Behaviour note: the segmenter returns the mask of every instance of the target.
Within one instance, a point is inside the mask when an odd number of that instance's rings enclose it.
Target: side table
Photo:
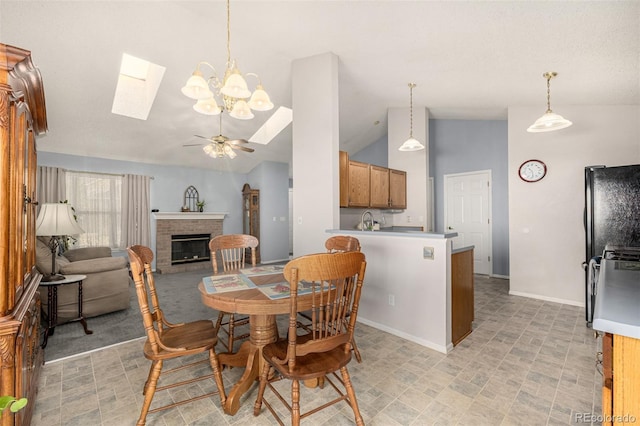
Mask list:
[[[84,329],[85,334],[92,334],[94,331],[89,330],[85,319],[83,316],[82,309],[83,298],[82,293],[82,283],[85,278],[86,280],[86,275],[66,275],[65,279],[56,281],[46,282],[40,282],[40,286],[45,286],[48,290],[47,327],[45,331],[42,346],[43,350],[46,347],[49,335],[53,335],[57,322],[58,309],[57,292],[58,286],[78,283],[78,317],[70,321],[71,322],[80,321]]]

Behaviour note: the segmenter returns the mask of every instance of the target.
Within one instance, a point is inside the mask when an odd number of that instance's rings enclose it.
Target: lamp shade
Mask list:
[[[422,145],[419,141],[412,137],[409,138],[409,139],[402,144],[399,148],[400,151],[416,151],[420,150],[425,149],[424,145]]]
[[[210,97],[212,98],[202,99],[198,100],[197,102],[193,107],[194,110],[202,114],[209,115],[217,115],[221,113],[221,109],[218,105],[214,97]]]
[[[270,99],[268,95],[261,85],[258,85],[254,91],[249,102],[248,103],[251,109],[258,111],[267,111],[273,109],[274,106]]]
[[[251,111],[246,101],[242,100],[238,100],[234,105],[232,111],[228,114],[234,118],[244,120],[248,120],[254,118],[254,114]]]
[[[225,95],[235,98],[242,98],[242,99],[250,97],[251,93],[248,89],[247,84],[245,80],[240,73],[236,70],[228,76],[225,80],[224,85],[221,89],[221,92]]]
[[[213,97],[213,94],[209,88],[207,82],[199,71],[196,71],[188,80],[184,87],[182,87],[181,92],[186,96],[193,99],[204,99]]]
[[[566,128],[572,125],[572,122],[562,117],[561,115],[548,111],[543,116],[536,120],[534,124],[527,128],[527,132],[535,133],[538,132],[545,132],[557,130]]]
[[[36,236],[53,236],[76,235],[86,232],[77,224],[70,205],[63,203],[48,203],[41,206],[39,214],[36,221]]]

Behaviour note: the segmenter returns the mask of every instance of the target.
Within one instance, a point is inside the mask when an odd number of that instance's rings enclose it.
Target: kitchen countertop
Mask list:
[[[593,329],[633,338],[640,339],[640,262],[633,262],[605,259],[601,262],[594,313],[594,319],[592,325]]]
[[[433,233],[421,231],[386,231],[382,227],[380,231],[357,230],[335,229],[329,229],[324,232],[335,234],[339,234],[341,233],[353,235],[366,235],[389,236],[396,236],[426,238],[444,239],[445,238],[453,238],[457,236],[457,232],[441,233]]]

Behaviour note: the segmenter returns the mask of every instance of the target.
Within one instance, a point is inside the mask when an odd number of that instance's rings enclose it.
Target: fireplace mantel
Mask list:
[[[172,220],[222,220],[228,214],[225,212],[211,212],[213,213],[205,212],[155,212],[154,215],[157,220],[169,219]]]

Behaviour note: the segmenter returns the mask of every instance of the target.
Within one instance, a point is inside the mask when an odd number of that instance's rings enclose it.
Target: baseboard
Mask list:
[[[260,263],[262,264],[269,264],[278,263],[287,262],[291,259],[287,258],[286,259],[274,260],[268,261],[264,261]]]
[[[490,277],[492,278],[496,278],[508,280],[511,278],[509,276],[496,274],[491,274]]]
[[[563,304],[568,305],[580,307],[585,308],[584,302],[578,302],[571,300],[550,297],[534,294],[522,292],[514,291],[510,290],[509,295],[525,297],[535,299],[541,300]]]
[[[420,345],[439,352],[446,354],[453,349],[453,344],[449,343],[446,347],[441,345],[439,345],[427,340],[421,339],[415,336],[407,334],[398,330],[391,328],[381,324],[359,317],[356,321],[372,327],[396,336],[413,342]]]
[[[125,344],[130,342],[139,340],[146,339],[146,336],[141,337],[122,342],[120,342],[110,345],[101,347],[84,352],[52,360],[45,362],[45,365],[59,362],[63,361],[77,357],[82,356],[95,352],[114,347]]]

